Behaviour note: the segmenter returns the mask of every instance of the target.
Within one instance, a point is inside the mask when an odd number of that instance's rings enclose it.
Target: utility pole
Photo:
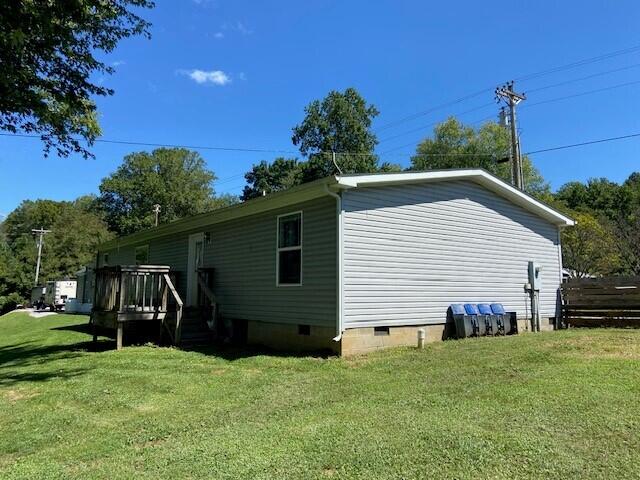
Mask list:
[[[500,87],[496,88],[495,93],[497,101],[505,100],[509,110],[509,121],[511,133],[511,154],[512,182],[517,189],[524,190],[524,182],[519,140],[517,132],[516,115],[516,107],[521,101],[526,100],[526,95],[514,92],[514,82],[512,81]]]
[[[44,235],[51,232],[51,230],[46,230],[41,227],[40,229],[32,229],[32,233],[39,235],[38,242],[38,249],[37,262],[35,276],[35,286],[39,285],[38,284],[39,275],[41,260],[43,241]]]
[[[154,204],[153,207],[153,211],[155,215],[155,225],[157,228],[159,219],[159,214],[161,210],[161,205],[159,204]]]

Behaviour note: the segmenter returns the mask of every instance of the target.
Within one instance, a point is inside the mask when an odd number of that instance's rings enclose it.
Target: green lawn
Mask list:
[[[640,330],[574,330],[503,338],[454,341],[432,344],[423,350],[399,349],[352,359],[281,356],[250,351],[192,352],[148,346],[111,350],[113,341],[102,339],[96,352],[90,351],[90,336],[81,330],[87,317],[60,315],[36,319],[21,313],[0,317],[0,478],[137,478],[235,478],[363,478],[639,478],[640,463]]]

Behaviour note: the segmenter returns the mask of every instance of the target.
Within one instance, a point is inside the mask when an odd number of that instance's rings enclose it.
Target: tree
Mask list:
[[[332,151],[337,153],[336,161],[343,173],[357,173],[374,172],[378,170],[377,159],[373,152],[378,139],[370,130],[372,121],[379,113],[375,106],[368,104],[354,88],[347,88],[344,92],[332,91],[322,100],[313,101],[305,109],[306,114],[303,122],[293,128],[292,142],[299,147],[300,153],[309,159],[302,167],[302,181],[309,182],[338,172],[333,162]]]
[[[161,208],[159,219],[160,223],[166,223],[184,217],[212,210],[221,205],[215,199],[212,184],[216,177],[213,172],[207,169],[203,158],[196,152],[178,148],[160,148],[150,153],[144,152],[133,153],[126,156],[121,166],[111,175],[101,181],[98,201],[111,230],[119,234],[128,234],[154,226],[153,204],[159,204]]]
[[[267,161],[263,161],[253,166],[251,171],[245,174],[247,184],[244,188],[241,200],[245,201],[266,194],[288,189],[300,183],[301,183],[302,171],[301,163],[296,159],[289,159],[282,157],[278,157],[270,165]]]
[[[576,212],[573,216],[576,221],[576,226],[563,230],[562,238],[563,265],[577,277],[585,277],[591,275],[604,275],[616,273],[620,268],[620,257],[616,239],[608,225],[599,222],[597,218],[590,214]]]
[[[508,130],[493,122],[486,123],[478,129],[467,126],[452,117],[434,127],[434,137],[423,140],[417,147],[416,153],[411,159],[411,170],[447,169],[454,168],[483,168],[506,181],[511,182],[511,171],[509,163],[500,163],[496,161],[509,156],[510,146],[510,134]],[[526,191],[537,196],[541,196],[549,192],[549,186],[526,155],[523,159],[523,167]]]
[[[121,39],[142,34],[148,37],[150,24],[134,13],[135,8],[153,8],[153,2],[146,0],[112,0],[38,1],[13,0],[0,2],[0,63],[2,70],[0,77],[0,129],[12,132],[21,131],[40,134],[44,142],[45,156],[54,146],[60,156],[67,156],[72,152],[79,152],[86,158],[92,154],[81,145],[77,135],[91,144],[100,132],[96,112],[94,97],[112,95],[114,91],[91,80],[97,74],[112,74],[114,69],[97,58],[97,53],[111,53]]]
[[[598,215],[603,215],[610,220],[615,221],[621,216],[626,217],[631,213],[633,206],[633,189],[632,184],[633,180],[630,176],[629,184],[620,185],[605,178],[589,179],[586,185],[579,182],[571,182],[564,185],[559,189],[557,195],[558,199],[564,202],[569,208],[580,211],[587,211],[594,212]]]
[[[97,245],[114,237],[99,216],[87,209],[87,203],[84,199],[76,202],[56,202],[49,200],[25,201],[8,215],[0,227],[0,296],[18,295],[23,298],[27,298],[33,285],[37,255],[36,243],[31,228],[44,227],[51,230],[44,240],[41,268],[41,281],[72,277],[84,265],[93,261]]]
[[[619,246],[621,253],[621,258],[624,273],[632,275],[640,275],[640,205],[637,205],[632,213],[627,216],[620,215],[616,223],[617,228],[617,232],[619,236]]]

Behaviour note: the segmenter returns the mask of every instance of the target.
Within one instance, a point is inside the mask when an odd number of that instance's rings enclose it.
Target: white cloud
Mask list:
[[[120,60],[115,61],[111,62],[111,66],[113,67],[117,67],[125,64],[127,62]]]
[[[216,70],[206,71],[198,69],[194,69],[192,70],[184,70],[179,72],[183,74],[188,76],[198,84],[206,84],[210,83],[215,85],[222,86],[226,85],[231,83],[231,79],[229,75],[224,72],[220,70]]]
[[[238,77],[241,81],[245,81],[247,80],[246,75],[244,72],[240,72],[238,75]]]
[[[244,35],[249,35],[253,33],[253,31],[246,27],[243,23],[239,22],[237,22],[236,28],[238,32],[239,32]]]
[[[214,34],[214,38],[219,39],[225,38],[224,37],[224,33],[219,31]]]

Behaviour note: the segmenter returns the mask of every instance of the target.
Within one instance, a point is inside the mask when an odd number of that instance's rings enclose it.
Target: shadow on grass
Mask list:
[[[15,373],[11,372],[7,373],[3,373],[0,377],[0,387],[14,386],[26,382],[43,382],[58,379],[69,379],[86,373],[87,369],[68,369],[66,370],[59,370],[43,372],[23,373]]]
[[[329,358],[337,355],[328,349],[312,351],[286,351],[276,350],[261,346],[251,346],[239,343],[231,343],[213,342],[207,345],[181,346],[181,350],[200,353],[204,355],[215,356],[229,361],[258,356],[286,357],[295,358],[311,357],[318,358]],[[155,340],[152,335],[126,333],[125,338],[125,346],[133,346],[142,345]],[[51,328],[56,331],[70,331],[93,336],[92,326],[87,323],[82,323]],[[85,347],[79,347],[89,351],[103,351],[115,349],[115,342],[99,342],[97,350],[93,348],[90,340]],[[100,337],[107,337],[115,341],[115,330],[98,327],[97,332]],[[160,346],[169,346],[167,343]]]
[[[255,346],[219,343],[202,346],[191,346],[181,348],[181,350],[200,353],[204,355],[215,356],[225,360],[231,361],[258,356],[284,357],[291,358],[302,358],[309,357],[326,359],[337,356],[335,353],[327,349],[323,350],[307,351],[290,351],[276,350],[261,346]]]

